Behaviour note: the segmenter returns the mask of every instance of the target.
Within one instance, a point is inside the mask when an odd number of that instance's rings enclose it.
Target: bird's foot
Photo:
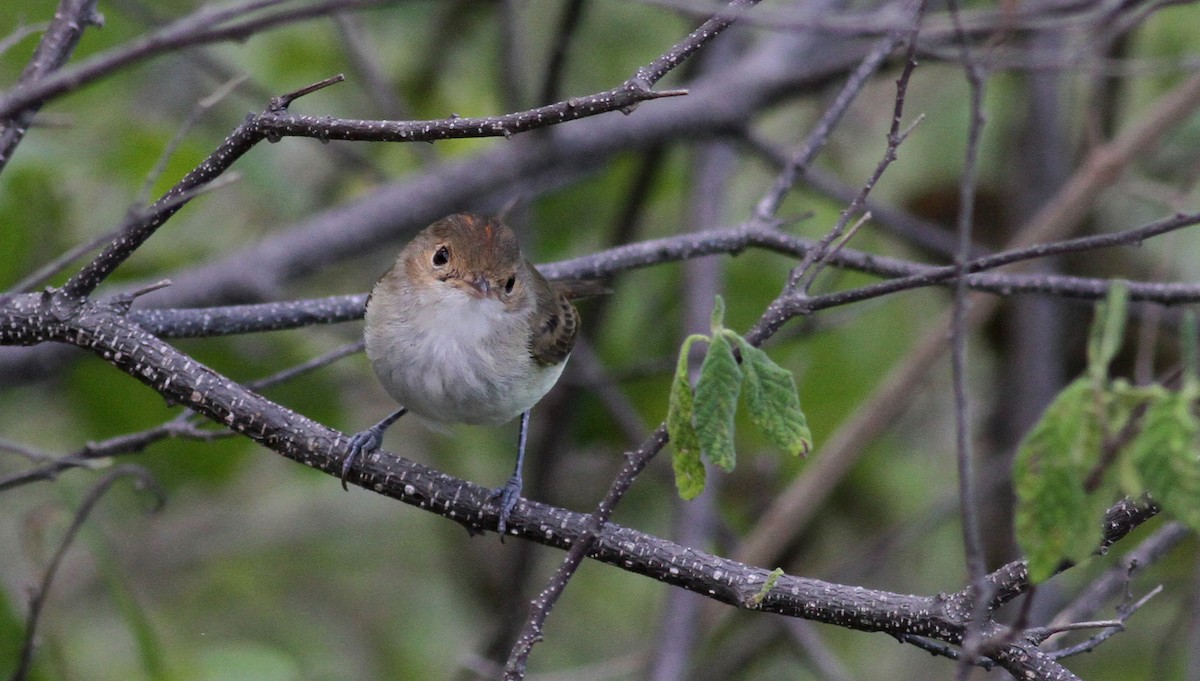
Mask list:
[[[341,475],[341,483],[344,490],[348,490],[347,483],[348,474],[358,456],[368,454],[381,446],[382,440],[381,434],[374,428],[370,428],[357,433],[350,438],[350,445],[346,456],[343,461]]]
[[[500,507],[497,531],[503,536],[506,531],[509,515],[520,499],[522,488],[522,480],[520,476],[514,474],[504,486],[493,491],[491,499],[497,499]]]

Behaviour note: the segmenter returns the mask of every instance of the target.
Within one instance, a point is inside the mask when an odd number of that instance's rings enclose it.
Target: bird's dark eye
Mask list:
[[[505,293],[511,293],[514,287],[515,283],[515,276],[510,276],[505,283]]]
[[[441,267],[447,264],[449,257],[449,249],[445,246],[440,246],[435,252],[432,257],[432,264],[436,267]]]

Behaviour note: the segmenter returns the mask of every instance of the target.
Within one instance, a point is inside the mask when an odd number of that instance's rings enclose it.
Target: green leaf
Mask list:
[[[732,471],[735,465],[735,455],[733,437],[735,427],[734,418],[743,375],[732,352],[732,347],[724,335],[718,334],[711,339],[707,354],[702,364],[695,391],[694,412],[693,420],[701,448],[706,458],[727,472]]]
[[[689,379],[689,354],[691,346],[696,340],[707,340],[704,336],[694,335],[687,338],[682,346],[671,388],[667,421],[668,434],[673,447],[672,461],[678,491],[682,499],[693,499],[703,491],[705,484],[705,471],[701,458],[701,447],[693,422],[693,394]]]
[[[718,295],[715,297],[713,310],[711,316],[710,326],[713,337],[719,336],[723,328],[723,319],[725,311],[725,306],[722,296]]]
[[[1109,365],[1119,349],[1123,338],[1129,293],[1127,283],[1121,280],[1113,280],[1110,285],[1105,301],[1097,305],[1096,314],[1089,333],[1088,350],[1088,371],[1097,385],[1102,384],[1107,376]]]
[[[1095,502],[1099,495],[1089,498],[1085,490],[1086,477],[1098,463],[1103,432],[1097,414],[1092,381],[1081,377],[1066,387],[1052,403],[1019,447],[1014,466],[1014,484],[1017,496],[1016,523],[1017,540],[1029,561],[1030,580],[1036,584],[1052,576],[1063,559],[1077,562],[1089,556],[1101,541],[1101,520],[1104,504]]]
[[[800,402],[794,378],[791,372],[775,363],[766,352],[752,345],[736,333],[726,330],[725,334],[737,343],[741,351],[746,403],[752,421],[775,445],[794,455],[806,455],[812,449],[812,435],[800,406]]]
[[[1141,483],[1154,500],[1168,513],[1193,529],[1200,529],[1200,424],[1193,411],[1197,389],[1186,389],[1179,392],[1165,394],[1147,409],[1141,431],[1129,448],[1129,454]]]

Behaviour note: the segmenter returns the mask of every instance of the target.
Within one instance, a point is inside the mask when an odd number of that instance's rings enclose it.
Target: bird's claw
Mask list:
[[[358,456],[362,454],[367,454],[381,447],[382,437],[372,428],[357,433],[350,438],[350,443],[347,454],[343,461],[341,475],[341,482],[343,489],[348,491],[347,478],[349,472]]]
[[[520,499],[522,488],[522,481],[519,476],[513,475],[504,486],[493,491],[492,498],[498,500],[500,508],[497,530],[503,537],[506,531],[508,518]]]

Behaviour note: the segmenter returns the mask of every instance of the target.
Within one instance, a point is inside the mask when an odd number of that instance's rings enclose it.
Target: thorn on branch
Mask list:
[[[320,90],[345,80],[344,74],[337,74],[337,75],[327,78],[302,88],[271,99],[267,111],[276,112],[286,111],[292,102],[301,97]]]
[[[137,298],[172,285],[172,281],[168,279],[164,279],[134,290],[120,294],[111,299],[110,304],[124,312],[128,312],[132,304]]]
[[[900,643],[912,645],[936,657],[945,657],[952,660],[963,660],[962,652],[950,645],[911,634],[902,633],[893,635]],[[985,656],[972,659],[968,662],[989,672],[997,664],[995,660]]]

